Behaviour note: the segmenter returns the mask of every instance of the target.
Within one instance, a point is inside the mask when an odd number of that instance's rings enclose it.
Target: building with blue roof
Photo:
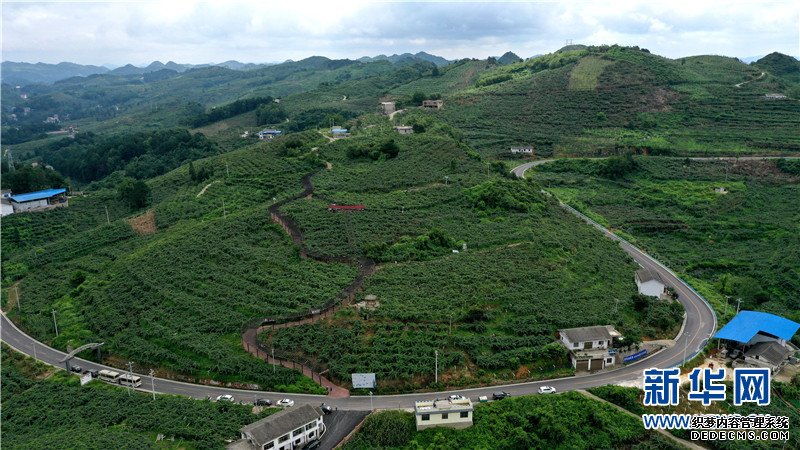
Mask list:
[[[797,332],[800,328],[800,324],[788,319],[770,313],[751,311],[741,311],[735,317],[716,333],[715,338],[736,342],[740,344],[749,346],[762,342],[777,342],[784,346]]]
[[[271,139],[282,134],[282,130],[272,129],[264,129],[258,133],[258,137],[262,140],[267,139]]]
[[[54,189],[49,189],[28,193],[11,195],[9,199],[15,213],[34,210],[57,206],[67,206],[67,200],[66,195],[67,189],[63,188],[56,188]]]

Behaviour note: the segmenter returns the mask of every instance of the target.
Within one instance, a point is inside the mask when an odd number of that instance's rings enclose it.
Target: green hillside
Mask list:
[[[531,176],[546,186],[559,198],[614,228],[682,274],[708,298],[715,302],[718,313],[723,317],[730,317],[736,308],[736,298],[742,298],[741,308],[762,310],[797,319],[800,308],[800,234],[797,227],[800,216],[795,205],[800,204],[800,179],[796,161],[693,161],[676,158],[638,158],[638,168],[624,178],[610,179],[600,173],[603,161],[582,160],[560,161],[540,166]],[[716,188],[725,188],[722,193],[715,192]],[[726,307],[725,295],[731,299]]]

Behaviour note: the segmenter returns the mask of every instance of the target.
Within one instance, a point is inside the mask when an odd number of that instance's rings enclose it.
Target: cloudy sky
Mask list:
[[[639,45],[661,55],[676,57],[700,54],[718,54],[741,57],[764,55],[774,50],[800,57],[800,2],[795,0],[753,1],[706,1],[702,0],[640,1],[611,0],[599,1],[469,2],[384,2],[364,1],[314,2],[301,0],[263,1],[168,1],[20,2],[2,1],[2,60],[51,63],[69,61],[86,64],[145,64],[155,60],[194,63],[219,62],[231,59],[247,62],[271,62],[320,55],[336,58],[354,58],[369,55],[424,51],[450,58],[495,56],[510,50],[523,57],[554,51],[570,39],[575,43]]]

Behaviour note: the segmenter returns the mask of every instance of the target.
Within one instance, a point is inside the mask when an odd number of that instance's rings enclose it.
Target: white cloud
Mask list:
[[[320,55],[337,58],[425,50],[450,58],[495,56],[512,49],[523,57],[555,50],[568,38],[577,43],[638,45],[669,57],[710,53],[737,56],[761,55],[774,51],[800,55],[800,2],[779,0],[763,3],[735,1],[582,1],[513,3],[497,2],[475,3],[378,3],[363,1],[338,3],[291,0],[278,3],[249,0],[200,2],[185,0],[157,2],[3,2],[3,59],[52,62],[66,60],[84,63],[145,63],[155,60],[197,63],[235,59],[248,62],[274,61]]]

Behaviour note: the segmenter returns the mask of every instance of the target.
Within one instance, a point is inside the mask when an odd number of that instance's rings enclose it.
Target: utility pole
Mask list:
[[[274,354],[274,347],[271,347],[272,360],[273,366],[273,372],[275,375],[276,371],[276,362]]]
[[[107,205],[103,208],[105,208],[105,212],[107,220],[107,224],[110,224],[110,218],[108,209]]]
[[[226,178],[229,178],[230,174],[229,176],[229,166],[227,160],[225,161],[226,169]]]
[[[155,370],[151,369],[149,370],[149,374],[151,378],[151,388],[153,400],[155,400],[154,380],[154,371]]]
[[[435,381],[438,385],[438,350],[435,350]]]
[[[369,391],[370,399],[371,411],[374,411],[373,400],[373,392],[371,391]]]
[[[743,299],[739,298],[737,300],[737,307],[736,314],[738,315],[740,309],[740,305]]]
[[[131,381],[132,375],[132,368],[133,362],[129,361],[127,365],[128,365],[128,376],[129,374],[128,381],[128,394],[130,397],[132,380]]]
[[[449,176],[446,176],[444,177],[445,181],[447,187],[449,180]]]
[[[54,323],[54,328],[56,337],[60,336],[59,335],[57,326],[56,315],[56,310],[54,309],[51,310]]]

